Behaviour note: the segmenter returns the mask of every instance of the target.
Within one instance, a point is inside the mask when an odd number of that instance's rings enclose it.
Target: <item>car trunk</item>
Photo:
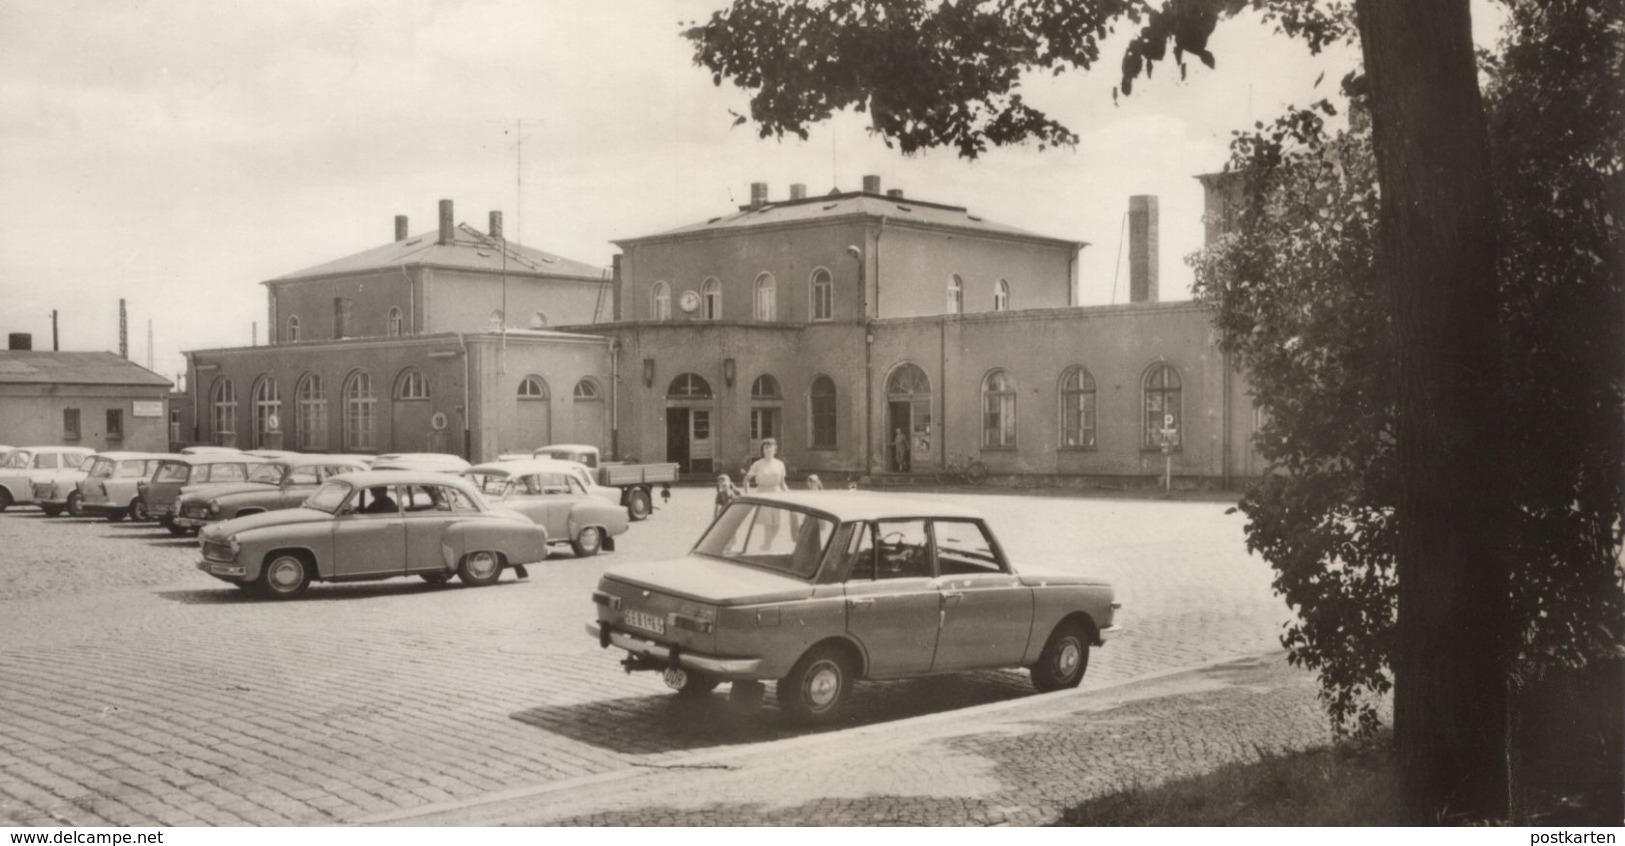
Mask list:
[[[605,573],[600,583],[599,620],[617,629],[702,653],[715,654],[717,640],[715,624],[722,607],[804,599],[812,595],[812,585],[786,576],[695,556],[675,561],[615,567]]]

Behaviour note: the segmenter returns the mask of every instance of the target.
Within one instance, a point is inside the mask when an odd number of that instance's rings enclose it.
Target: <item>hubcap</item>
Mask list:
[[[583,530],[580,536],[580,544],[587,549],[596,549],[599,544],[598,530],[595,528],[588,528]]]
[[[290,590],[298,585],[302,579],[303,569],[302,564],[290,558],[282,558],[273,563],[270,573],[270,580],[274,588],[280,591]]]
[[[688,673],[683,669],[676,667],[670,667],[664,671],[663,677],[666,684],[671,688],[675,690],[681,690],[688,684],[689,680]]]
[[[488,578],[496,567],[495,557],[488,553],[477,553],[469,560],[469,571],[478,579]]]
[[[1063,677],[1068,677],[1075,672],[1081,661],[1081,648],[1076,640],[1069,638],[1063,644],[1058,653],[1056,661],[1058,673]]]
[[[841,687],[841,673],[838,667],[828,662],[821,662],[812,669],[805,686],[805,697],[810,708],[815,711],[825,710],[836,701]]]

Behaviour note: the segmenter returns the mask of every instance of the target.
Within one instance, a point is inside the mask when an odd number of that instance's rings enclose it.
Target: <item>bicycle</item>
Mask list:
[[[979,459],[974,457],[963,460],[956,454],[949,453],[936,474],[936,482],[941,483],[954,483],[980,486],[986,481],[988,474],[985,464]]]

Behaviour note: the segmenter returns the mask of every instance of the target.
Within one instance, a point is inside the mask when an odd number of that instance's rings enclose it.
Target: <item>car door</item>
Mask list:
[[[848,634],[862,645],[868,656],[868,675],[873,678],[908,675],[930,671],[937,646],[941,602],[932,570],[927,522],[923,518],[860,524],[854,527],[848,546],[845,591]]]
[[[331,571],[338,577],[403,574],[405,570],[407,535],[398,492],[393,486],[379,486],[356,490],[332,521],[334,559]]]
[[[990,533],[979,520],[932,520],[931,529],[942,606],[941,623],[933,671],[1019,666],[1026,650],[1033,616],[1032,592],[1009,569]]]

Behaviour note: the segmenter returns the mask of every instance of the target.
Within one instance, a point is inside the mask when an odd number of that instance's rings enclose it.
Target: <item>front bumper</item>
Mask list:
[[[1097,631],[1097,641],[1096,645],[1104,645],[1109,641],[1123,634],[1125,630],[1124,627],[1117,625],[1112,625]]]
[[[600,622],[586,624],[587,633],[606,647],[611,646],[624,650],[633,656],[668,665],[673,662],[673,652],[677,653],[674,661],[681,667],[698,671],[722,680],[747,680],[760,678],[758,670],[762,663],[761,658],[724,658],[689,652],[636,635],[611,628],[606,631]]]
[[[181,515],[173,517],[172,521],[175,525],[190,528],[201,528],[207,526],[216,521],[198,517]]]
[[[196,562],[197,569],[217,578],[228,581],[242,581],[247,575],[245,565],[235,562],[218,561],[203,557]]]

